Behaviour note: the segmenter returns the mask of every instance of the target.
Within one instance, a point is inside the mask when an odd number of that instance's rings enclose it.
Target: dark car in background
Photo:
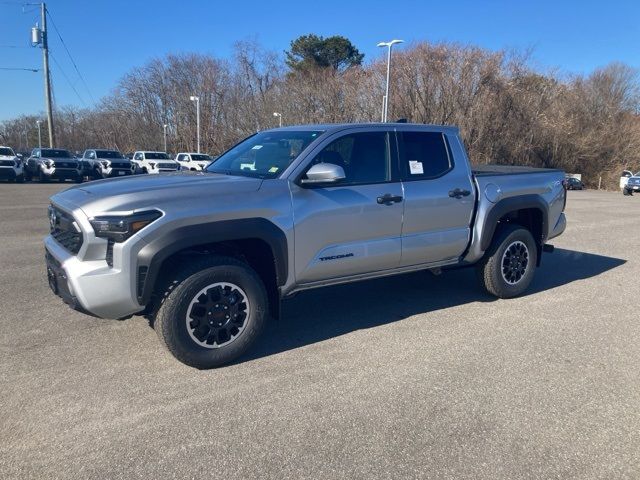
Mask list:
[[[585,188],[583,183],[580,179],[572,177],[570,177],[566,179],[567,190],[582,190]]]

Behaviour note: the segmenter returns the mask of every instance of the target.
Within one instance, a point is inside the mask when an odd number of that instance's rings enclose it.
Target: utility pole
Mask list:
[[[43,63],[45,82],[45,98],[46,104],[49,139],[49,147],[54,149],[55,143],[55,136],[53,122],[52,105],[51,84],[51,80],[49,66],[48,39],[48,34],[46,21],[46,5],[43,1],[41,5],[42,37]]]
[[[49,147],[54,149],[55,141],[55,135],[53,121],[52,105],[51,80],[49,65],[48,40],[46,9],[46,5],[44,2],[40,4],[41,10],[41,30],[37,25],[32,30],[32,46],[40,45],[42,49],[43,53],[44,90],[47,115],[49,142]]]

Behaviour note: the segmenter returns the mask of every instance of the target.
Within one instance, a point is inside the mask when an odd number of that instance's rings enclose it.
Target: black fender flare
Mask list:
[[[534,194],[528,194],[503,199],[496,203],[486,216],[481,235],[481,250],[486,251],[489,249],[499,222],[500,218],[511,212],[526,209],[536,209],[540,211],[542,215],[542,224],[541,226],[542,238],[535,241],[539,243],[539,248],[545,243],[548,232],[548,204],[540,195]]]
[[[256,239],[262,240],[269,245],[274,256],[277,287],[283,286],[286,281],[288,273],[288,248],[286,235],[281,229],[269,220],[262,218],[249,218],[232,220],[218,221],[182,226],[172,230],[148,242],[137,255],[136,282],[138,300],[141,305],[146,305],[150,300],[164,261],[179,251],[207,244],[237,240]]]

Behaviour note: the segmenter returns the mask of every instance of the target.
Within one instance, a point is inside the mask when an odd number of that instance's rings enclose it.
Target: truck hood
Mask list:
[[[72,187],[51,197],[51,201],[69,210],[80,208],[88,216],[109,212],[119,212],[124,213],[152,208],[169,209],[187,208],[195,203],[204,203],[215,202],[214,198],[221,197],[235,202],[246,193],[259,190],[262,179],[196,172],[179,172],[169,174],[142,175],[94,181]]]

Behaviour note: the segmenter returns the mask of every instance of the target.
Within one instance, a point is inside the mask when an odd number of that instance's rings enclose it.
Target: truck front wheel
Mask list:
[[[177,359],[186,364],[199,369],[215,368],[231,362],[249,349],[263,328],[268,310],[268,302],[265,288],[257,273],[244,263],[228,257],[215,256],[194,259],[192,263],[170,276],[167,289],[155,318],[154,327],[162,342]]]
[[[537,263],[537,248],[533,237],[530,231],[518,225],[513,224],[502,227],[496,235],[490,248],[481,262],[477,266],[478,275],[482,285],[487,292],[499,298],[511,298],[522,294],[529,286],[533,278]]]

